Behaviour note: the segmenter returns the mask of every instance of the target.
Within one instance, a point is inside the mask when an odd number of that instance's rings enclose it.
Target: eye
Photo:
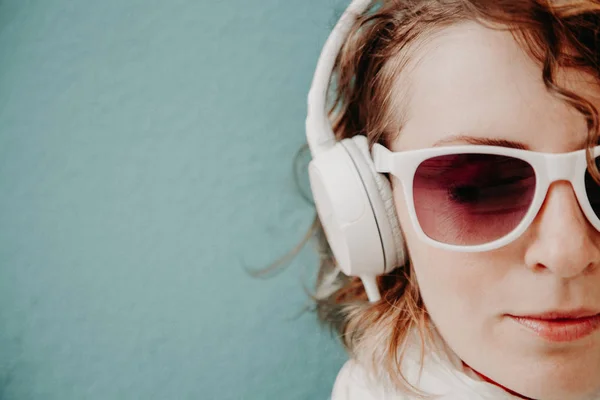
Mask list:
[[[470,203],[478,201],[480,196],[480,191],[478,187],[471,185],[464,185],[462,186],[453,186],[448,188],[448,195],[449,199],[455,202],[460,203]]]

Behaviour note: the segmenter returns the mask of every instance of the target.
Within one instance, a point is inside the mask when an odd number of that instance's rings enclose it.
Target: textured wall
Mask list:
[[[314,273],[315,257],[308,248],[290,268],[270,280],[253,280],[244,272],[243,265],[263,266],[295,245],[309,225],[313,210],[298,196],[291,179],[292,157],[304,141],[305,97],[320,48],[344,0],[226,0],[0,0],[0,400],[55,399],[326,399],[344,356],[337,342],[318,327],[312,314],[297,316],[307,301],[301,284]]]

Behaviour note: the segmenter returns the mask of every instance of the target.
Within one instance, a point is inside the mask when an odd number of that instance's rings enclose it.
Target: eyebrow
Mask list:
[[[455,143],[464,143],[476,145],[480,145],[497,146],[518,149],[525,150],[529,150],[529,146],[521,142],[513,141],[504,139],[492,138],[486,138],[476,137],[465,135],[454,135],[449,137],[444,138],[434,143],[432,147],[435,147]]]

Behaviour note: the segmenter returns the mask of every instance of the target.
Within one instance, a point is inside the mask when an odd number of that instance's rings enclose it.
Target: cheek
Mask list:
[[[498,297],[500,285],[504,273],[494,266],[506,266],[510,264],[508,260],[498,259],[504,256],[480,253],[462,253],[439,249],[422,241],[417,237],[415,229],[409,217],[404,197],[399,190],[394,189],[394,196],[398,215],[416,275],[421,295],[431,317],[436,325],[459,325],[479,325],[487,317],[492,315],[494,311],[490,306],[498,303]]]

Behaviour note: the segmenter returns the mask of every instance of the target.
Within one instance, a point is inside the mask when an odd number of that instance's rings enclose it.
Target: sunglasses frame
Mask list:
[[[376,171],[382,173],[389,173],[398,178],[402,185],[411,221],[419,238],[437,248],[461,252],[480,252],[494,250],[504,246],[518,239],[528,228],[534,220],[544,202],[551,184],[558,181],[570,181],[578,202],[585,216],[595,229],[600,231],[600,219],[593,210],[586,193],[585,184],[585,171],[587,170],[586,149],[565,153],[545,153],[499,146],[479,145],[469,145],[447,146],[397,152],[393,152],[377,142],[373,147],[371,152]],[[507,234],[493,241],[476,245],[457,245],[440,242],[428,236],[423,230],[417,218],[413,189],[414,178],[418,167],[424,160],[442,155],[468,154],[480,154],[501,155],[515,158],[526,162],[533,167],[535,178],[535,185],[534,194],[528,210],[519,224]],[[593,159],[600,156],[600,145],[591,149]]]

